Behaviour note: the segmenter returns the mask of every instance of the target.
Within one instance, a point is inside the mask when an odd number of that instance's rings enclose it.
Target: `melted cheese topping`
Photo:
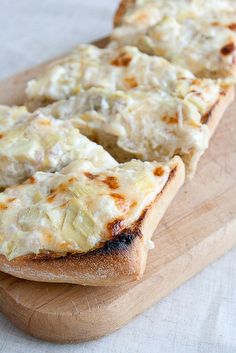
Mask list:
[[[201,115],[198,111],[202,109],[204,113],[210,109],[218,98],[219,91],[213,96],[214,100],[208,102],[201,104],[199,96],[197,101],[190,95],[186,96],[185,99],[179,99],[171,96],[164,92],[154,91],[148,93],[143,91],[121,92],[110,93],[109,91],[101,89],[91,89],[67,100],[55,103],[41,110],[46,114],[50,114],[59,119],[68,119],[85,134],[88,136],[93,137],[107,149],[119,160],[119,156],[116,153],[110,139],[107,134],[112,135],[116,137],[116,144],[124,151],[128,152],[129,158],[134,157],[144,160],[152,160],[167,161],[176,154],[180,155],[185,161],[190,174],[194,173],[197,161],[204,151],[208,146],[209,132],[207,125],[201,123]]]
[[[222,19],[235,20],[236,3],[231,0],[208,0],[207,2],[204,0],[135,0],[134,6],[129,7],[127,11],[121,19],[121,24],[129,26],[136,26],[140,28],[145,28],[148,26],[152,26],[161,21],[164,17],[169,16],[176,18],[180,22],[188,19],[203,20],[206,22],[222,21]]]
[[[137,48],[131,47],[120,48],[115,50],[110,48],[102,49],[97,48],[91,45],[86,46],[81,46],[69,56],[54,64],[40,77],[28,83],[27,92],[28,99],[34,107],[45,105],[45,102],[55,101],[66,98],[93,87],[105,88],[112,91],[117,90],[130,90],[138,87],[144,89],[162,89],[168,91],[175,91],[176,87],[180,79],[189,78],[195,77],[188,71],[171,64],[163,58],[149,56],[140,52]]]
[[[104,164],[106,167],[116,165],[114,159],[98,145],[90,141],[84,136],[68,122],[63,122],[41,114],[28,114],[19,115],[17,120],[15,120],[15,115],[9,108],[8,125],[10,128],[1,132],[0,145],[0,188],[2,188],[22,182],[37,171],[54,171],[59,170],[75,159],[90,159],[94,164],[102,166]],[[18,109],[20,114],[21,108]]]
[[[217,25],[207,25],[203,23],[187,20],[183,23],[178,23],[175,18],[167,17],[155,26],[149,28],[144,32],[127,35],[126,31],[122,28],[115,29],[113,38],[117,46],[126,45],[132,45],[136,46],[142,51],[152,55],[159,55],[164,57],[174,63],[190,70],[198,77],[224,77],[233,74],[236,52],[236,33],[227,28]]]
[[[0,254],[4,255],[10,260],[19,256],[29,254],[38,254],[44,251],[52,251],[58,253],[75,252],[85,252],[100,246],[107,240],[112,238],[139,218],[146,207],[150,205],[158,194],[163,188],[168,178],[170,171],[170,165],[162,165],[155,162],[151,163],[138,161],[133,161],[102,171],[88,162],[75,161],[60,173],[54,174],[39,172],[34,175],[35,184],[28,183],[6,189],[0,196]]]
[[[6,130],[13,126],[17,121],[19,119],[28,114],[26,107],[22,106],[22,107],[15,106],[17,107],[9,107],[4,105],[0,105],[0,134],[1,134]]]
[[[199,77],[221,77],[233,75],[235,71],[236,43],[236,5],[229,1],[210,1],[204,2],[200,0],[194,1],[179,0],[181,1],[168,0],[166,1],[146,1],[136,2],[136,6],[129,9],[122,19],[122,25],[114,30],[112,47],[124,45],[132,45],[137,46],[140,50],[149,54],[162,56],[174,63],[188,69]]]

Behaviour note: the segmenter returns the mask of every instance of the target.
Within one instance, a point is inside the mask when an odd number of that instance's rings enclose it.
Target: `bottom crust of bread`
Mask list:
[[[178,156],[173,161],[169,177],[163,189],[156,197],[152,204],[144,210],[142,215],[134,224],[124,231],[116,238],[108,241],[100,248],[84,254],[69,254],[59,257],[52,253],[37,255],[30,255],[19,257],[9,262],[5,256],[0,255],[0,270],[16,277],[34,281],[44,282],[67,283],[96,286],[109,286],[118,285],[139,279],[143,274],[145,269],[148,250],[147,242],[152,236],[158,224],[172,200],[184,182],[185,176],[185,169],[183,163]]]

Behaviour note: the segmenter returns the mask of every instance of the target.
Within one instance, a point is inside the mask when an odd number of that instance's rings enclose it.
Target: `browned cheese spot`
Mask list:
[[[134,88],[138,87],[138,83],[135,77],[126,77],[124,80],[125,84],[129,87],[127,88]]]
[[[77,178],[73,177],[72,176],[69,180],[64,183],[62,183],[57,187],[56,188],[51,190],[51,194],[58,194],[58,193],[67,191],[69,185],[76,182],[77,180]]]
[[[130,63],[132,59],[132,58],[129,54],[125,53],[121,53],[118,57],[112,60],[111,63],[113,66],[117,66],[118,67],[123,66],[127,67]]]
[[[221,50],[221,54],[226,56],[231,54],[235,49],[235,44],[233,43],[228,43],[228,44],[224,46]]]
[[[8,208],[8,206],[6,204],[0,203],[0,211],[3,210],[9,209]]]
[[[98,176],[96,175],[95,175],[89,172],[85,172],[85,174],[84,172],[85,176],[91,180],[93,180]]]
[[[124,195],[119,194],[115,193],[111,193],[110,195],[114,200],[117,206],[122,210],[126,208],[127,204],[126,200]]]
[[[108,223],[107,226],[107,228],[109,232],[112,237],[117,235],[122,230],[123,224],[123,220],[121,219],[117,219],[113,221]]]
[[[155,176],[162,176],[164,173],[164,168],[160,166],[155,168],[153,173],[154,173]]]
[[[49,195],[47,198],[47,200],[49,203],[53,202],[54,198],[55,200],[56,194],[51,194],[53,195]]]
[[[26,181],[26,183],[31,184],[35,184],[36,182],[36,180],[34,176],[29,177]]]
[[[196,79],[192,79],[192,82],[191,80],[192,85],[201,85],[201,79],[195,78]]]
[[[106,184],[111,189],[117,189],[119,188],[119,184],[118,179],[114,176],[108,176],[103,180],[101,181]]]
[[[162,117],[162,119],[165,123],[170,124],[177,124],[178,122],[178,118],[177,113],[175,117],[171,117],[167,116]]]
[[[236,23],[233,23],[229,25],[228,28],[233,31],[236,31]]]

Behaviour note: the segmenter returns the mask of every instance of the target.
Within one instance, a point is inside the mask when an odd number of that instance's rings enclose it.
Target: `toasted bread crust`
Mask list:
[[[210,132],[210,137],[212,137],[224,113],[231,103],[233,102],[235,95],[233,86],[232,86],[227,89],[226,90],[221,92],[218,100],[216,103],[208,113],[202,118],[202,122],[207,124],[209,128]]]
[[[128,9],[134,5],[135,5],[136,0],[121,0],[115,14],[114,19],[114,25],[115,27],[120,25],[122,21],[122,17],[124,16]]]
[[[142,276],[145,268],[148,249],[145,242],[150,239],[157,225],[177,192],[184,182],[185,173],[183,163],[180,158],[176,157],[168,179],[163,189],[157,196],[154,202],[145,210],[141,216],[132,226],[125,230],[116,238],[108,241],[100,248],[84,254],[68,254],[62,257],[56,257],[49,253],[45,255],[36,256],[32,255],[23,256],[8,262],[5,256],[0,256],[0,270],[17,277],[35,281],[63,283],[71,283],[85,285],[101,286],[118,285],[138,279]]]
[[[210,139],[211,139],[220,121],[224,114],[224,113],[231,103],[233,102],[235,94],[234,93],[234,87],[232,86],[227,89],[221,92],[219,97],[217,101],[214,105],[201,119],[202,123],[207,124],[208,127],[210,132]],[[201,157],[200,155],[196,163],[198,163]]]

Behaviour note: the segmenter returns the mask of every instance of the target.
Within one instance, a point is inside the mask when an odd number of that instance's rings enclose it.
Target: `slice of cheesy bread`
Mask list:
[[[194,97],[188,94],[183,100],[172,96],[162,91],[153,91],[147,92],[141,91],[123,92],[119,91],[112,93],[106,89],[89,89],[67,100],[60,101],[41,109],[43,113],[62,120],[69,120],[85,135],[102,145],[107,150],[119,161],[125,161],[135,158],[146,160],[168,161],[175,155],[181,156],[186,165],[189,176],[193,176],[198,160],[208,146],[211,133],[208,123],[208,118],[214,114],[214,110],[223,97],[220,89],[214,91],[214,95],[208,96],[208,101],[201,99],[201,95]]]
[[[37,171],[55,171],[59,170],[75,159],[86,158],[98,165],[112,166],[116,165],[116,161],[100,146],[90,141],[68,122],[59,121],[51,117],[48,117],[40,113],[34,114],[25,113],[24,108],[22,116],[22,108],[11,108],[5,107],[5,114],[6,120],[1,114],[1,121],[3,124],[0,128],[0,189],[22,182]]]
[[[202,1],[172,1],[134,1],[134,5],[130,7],[121,19],[121,25],[114,30],[112,37],[114,47],[125,45],[132,45],[137,46],[140,50],[149,54],[162,56],[174,63],[192,71],[198,77],[205,77],[216,78],[235,75],[236,67],[236,4],[232,5],[229,1],[223,2],[218,7],[214,0],[203,4]],[[128,1],[123,3],[122,8],[128,5]]]
[[[47,105],[48,103],[66,98],[93,87],[105,88],[111,91],[120,90],[130,90],[138,87],[145,89],[162,89],[170,92],[175,92],[177,85],[186,79],[195,79],[194,75],[189,71],[175,66],[164,59],[159,57],[154,57],[141,53],[136,47],[127,47],[116,49],[107,48],[100,49],[92,45],[82,45],[75,50],[68,56],[50,65],[41,76],[29,82],[26,91],[28,98],[27,104],[31,110],[39,106]]]
[[[177,66],[160,57],[150,56],[140,52],[136,47],[124,47],[117,49],[100,49],[91,45],[81,46],[70,55],[58,62],[54,63],[38,78],[29,82],[27,87],[28,105],[32,109],[37,107],[46,105],[51,102],[67,98],[76,94],[94,87],[99,88],[105,88],[113,92],[117,90],[131,91],[135,89],[150,90],[161,90],[181,98],[185,98],[187,94],[191,95],[191,100],[199,101],[199,105],[203,106],[205,101],[209,104],[209,99],[214,101],[220,90],[228,85],[223,79],[221,84],[215,80],[203,79],[197,79],[192,73]]]
[[[143,162],[135,160],[103,170],[94,166],[91,162],[85,160],[75,161],[59,173],[37,172],[33,177],[34,183],[31,178],[23,184],[9,188],[0,194],[0,270],[15,276],[37,281],[64,282],[97,285],[105,285],[118,284],[136,279],[141,276],[144,270],[148,248],[152,247],[151,236],[166,208],[184,181],[184,166],[178,157],[166,164]]]
[[[173,63],[189,70],[194,73],[197,77],[206,77],[215,78],[223,77],[235,74],[236,66],[236,32],[218,24],[207,24],[203,22],[198,22],[191,20],[187,20],[182,23],[178,22],[172,17],[165,17],[162,21],[143,32],[131,33],[131,35],[122,27],[115,28],[112,39],[113,41],[113,46],[131,45],[136,46],[142,51],[149,54],[162,56]]]

